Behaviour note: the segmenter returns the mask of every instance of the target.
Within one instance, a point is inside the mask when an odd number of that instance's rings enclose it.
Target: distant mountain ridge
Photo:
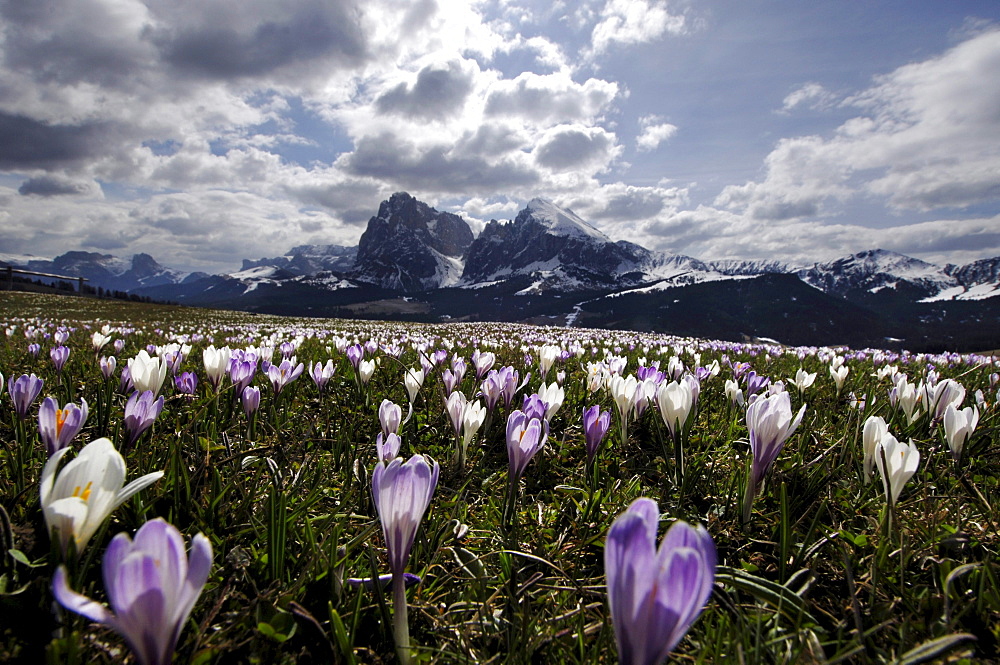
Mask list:
[[[356,247],[337,245],[300,245],[279,257],[244,260],[240,271],[223,275],[187,274],[165,268],[143,253],[128,260],[97,253],[69,252],[52,260],[28,259],[29,269],[89,278],[93,286],[126,290],[145,296],[187,304],[282,314],[437,320],[508,320],[565,325],[612,326],[737,338],[763,336],[803,343],[897,344],[900,339],[931,346],[947,339],[991,349],[1000,345],[1000,257],[941,267],[887,250],[872,249],[827,262],[794,266],[778,261],[709,261],[652,251],[627,241],[614,241],[576,214],[545,199],[534,198],[510,221],[490,220],[477,238],[461,216],[439,211],[401,191],[380,204]],[[24,258],[6,257],[9,264],[25,266]]]

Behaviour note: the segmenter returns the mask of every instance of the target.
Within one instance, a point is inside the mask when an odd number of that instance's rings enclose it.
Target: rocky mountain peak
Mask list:
[[[398,192],[380,204],[378,214],[370,219],[367,228],[360,238],[353,274],[356,279],[388,288],[409,291],[419,291],[453,284],[461,275],[464,257],[474,239],[471,229],[464,219],[452,213],[438,211],[404,192]]]

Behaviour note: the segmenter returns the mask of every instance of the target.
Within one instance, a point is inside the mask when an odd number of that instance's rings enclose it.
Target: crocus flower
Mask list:
[[[136,533],[134,541],[125,533],[120,533],[112,539],[103,559],[103,576],[111,610],[68,587],[66,568],[60,565],[53,577],[52,587],[54,596],[64,607],[93,621],[107,626],[123,636],[140,665],[170,665],[182,629],[204,587],[211,569],[213,552],[208,538],[199,533],[192,539],[190,555],[186,554],[184,538],[176,528],[162,519],[158,518],[147,522]]]
[[[835,383],[837,395],[839,395],[843,388],[844,383],[849,372],[849,367],[845,365],[841,365],[836,368],[832,364],[829,368],[831,376]]]
[[[37,357],[40,352],[41,348],[40,344],[36,343],[32,343],[28,345],[28,351],[33,357]]]
[[[332,359],[328,359],[325,364],[318,362],[310,366],[309,374],[317,388],[321,393],[325,390],[326,386],[335,374],[336,370],[336,366]]]
[[[398,456],[401,445],[401,440],[398,434],[390,432],[387,436],[380,432],[376,438],[376,452],[378,460],[382,462],[388,463]]]
[[[213,344],[203,350],[203,362],[208,382],[217,393],[221,385],[223,379],[226,375],[229,369],[231,354],[231,349],[227,347],[216,349]]]
[[[155,397],[159,392],[166,377],[167,365],[158,357],[151,357],[146,350],[141,350],[135,358],[128,360],[129,375],[136,391],[140,392],[151,391]]]
[[[533,417],[522,411],[516,410],[509,414],[506,431],[506,440],[509,462],[509,477],[512,484],[520,478],[533,456],[544,446],[549,430],[548,422],[537,416]]]
[[[116,358],[113,356],[108,357],[102,356],[99,361],[100,368],[102,375],[106,380],[111,378],[115,371],[117,363]]]
[[[237,394],[241,394],[253,379],[256,373],[258,358],[247,353],[242,359],[234,357],[231,358],[229,369],[230,378]]]
[[[75,543],[77,553],[81,552],[89,540],[112,511],[132,496],[163,476],[163,471],[153,472],[133,481],[123,488],[126,470],[124,459],[108,438],[100,438],[86,445],[77,456],[57,473],[60,461],[70,448],[56,450],[43,467],[40,486],[40,498],[47,529],[51,535],[54,531],[65,557],[71,541]]]
[[[86,400],[81,397],[81,407],[71,403],[60,409],[55,398],[47,397],[40,406],[38,416],[40,437],[46,446],[47,454],[50,458],[56,451],[66,447],[82,428],[88,416],[88,406]]]
[[[478,349],[473,352],[471,358],[475,371],[477,381],[481,381],[486,372],[492,368],[495,363],[495,355],[491,352],[480,352]]]
[[[463,449],[466,448],[480,428],[485,420],[487,411],[478,400],[468,404],[463,415],[462,425]]]
[[[126,447],[131,447],[147,429],[151,427],[161,412],[164,404],[164,397],[156,398],[153,391],[148,390],[141,393],[135,391],[126,403],[124,414],[124,422],[127,434],[127,440]]]
[[[733,380],[727,379],[725,383],[725,394],[734,407],[743,407],[745,403],[744,395],[737,382]]]
[[[610,426],[611,412],[606,410],[602,412],[599,405],[594,405],[583,410],[583,426],[588,464],[592,462],[596,455],[605,437]]]
[[[685,425],[693,410],[696,398],[692,382],[684,381],[674,381],[660,386],[656,394],[656,400],[661,416],[671,435],[675,439],[683,432]]]
[[[461,436],[464,416],[468,403],[466,396],[462,392],[457,391],[450,393],[446,401],[445,409],[454,432],[457,437]]]
[[[461,381],[461,377],[457,376],[451,369],[447,369],[442,372],[441,376],[445,387],[445,391],[446,395],[451,395],[455,390]]]
[[[69,358],[70,352],[70,348],[65,346],[60,345],[52,348],[50,351],[50,357],[54,367],[57,372],[61,372]]]
[[[965,445],[971,436],[979,421],[979,410],[975,405],[959,410],[954,404],[949,403],[945,411],[943,420],[946,439],[953,456],[956,461],[960,459]]]
[[[269,365],[267,369],[268,378],[272,385],[275,395],[279,394],[285,387],[300,376],[304,370],[304,364],[301,363],[295,364],[295,357],[291,359],[283,359],[279,365]]]
[[[863,462],[863,477],[866,485],[869,481],[873,472],[876,460],[876,448],[886,434],[888,434],[888,426],[882,417],[872,415],[866,420],[862,432],[862,438],[864,455]]]
[[[184,372],[174,378],[174,382],[176,390],[179,394],[185,395],[192,397],[196,394],[198,379],[196,374],[192,372]]]
[[[500,376],[497,370],[490,370],[481,384],[479,395],[483,397],[485,408],[492,413],[502,396],[503,386],[501,383]]]
[[[364,355],[364,348],[359,344],[354,344],[346,349],[345,353],[348,359],[355,371],[359,371],[359,365]]]
[[[413,403],[423,383],[425,377],[425,373],[423,369],[411,368],[404,373],[404,385],[410,402]]]
[[[387,436],[391,433],[398,434],[402,420],[402,412],[400,406],[387,399],[383,399],[378,410],[378,415],[383,436]]]
[[[260,389],[254,386],[246,386],[241,393],[241,403],[245,413],[248,418],[258,410],[260,403]]]
[[[766,474],[773,464],[784,445],[798,427],[803,417],[805,409],[804,403],[793,419],[788,392],[780,392],[770,396],[759,398],[748,407],[746,418],[752,454],[750,477],[748,478],[743,508],[743,522],[749,522],[753,500],[758,492]]]
[[[93,334],[91,339],[94,352],[96,356],[100,351],[111,339],[110,335],[105,334],[101,331],[95,331]]]
[[[543,345],[538,349],[539,365],[539,369],[543,381],[545,380],[548,372],[556,360],[560,357],[562,350],[558,345]]]
[[[789,382],[796,387],[800,394],[804,393],[804,391],[814,383],[817,373],[811,373],[807,372],[800,367],[797,371],[794,378],[788,378]]]
[[[657,549],[656,542],[659,514],[655,501],[639,497],[615,520],[608,532],[605,549],[605,565],[608,599],[620,662],[624,665],[658,665],[681,640],[702,611],[711,593],[717,560],[716,550],[710,535],[703,527],[677,520],[667,531]]]
[[[439,465],[434,461],[417,454],[405,461],[397,457],[387,464],[381,461],[377,464],[372,476],[372,490],[375,506],[379,516],[387,548],[390,568],[394,575],[402,575],[407,563],[417,530],[433,496],[439,476]]]
[[[434,493],[439,475],[439,467],[437,462],[430,463],[418,453],[405,462],[397,457],[387,464],[381,461],[377,464],[372,476],[372,493],[383,531],[393,580],[394,630],[398,659],[405,665],[410,662],[410,651],[404,571],[419,526]]]
[[[18,417],[23,421],[28,417],[28,413],[33,403],[40,393],[44,384],[43,380],[32,373],[31,375],[22,375],[15,379],[13,376],[9,377],[7,384],[8,392]]]
[[[956,409],[960,407],[966,395],[966,390],[963,385],[952,379],[946,379],[935,384],[933,388],[928,385],[926,389],[927,395],[927,411],[933,415],[935,421],[939,421],[943,418],[948,406],[953,405]]]
[[[364,360],[359,363],[358,372],[359,377],[362,384],[367,384],[374,372],[376,365],[376,361],[374,360]]]
[[[920,454],[912,440],[907,444],[900,442],[890,434],[885,434],[876,449],[877,467],[881,475],[886,498],[890,505],[894,505],[904,485],[915,472],[919,464]]]
[[[550,420],[561,407],[565,398],[565,391],[556,381],[546,386],[543,382],[538,391],[538,397],[546,404],[545,415],[545,420]]]

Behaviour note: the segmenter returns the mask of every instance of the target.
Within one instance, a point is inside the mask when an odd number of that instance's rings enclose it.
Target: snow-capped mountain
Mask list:
[[[410,292],[449,286],[458,282],[464,267],[463,258],[473,241],[473,234],[468,224],[460,217],[451,213],[440,212],[402,191],[382,202],[377,215],[371,218],[359,242],[356,260],[351,275],[354,279],[382,287]]]
[[[161,265],[149,255],[144,253],[136,254],[127,259],[108,254],[78,251],[70,251],[51,259],[28,257],[20,261],[13,257],[8,261],[9,265],[32,271],[75,277],[87,278],[88,286],[110,290],[127,291],[164,284],[175,284],[187,281],[192,281],[208,276],[204,273],[187,273],[167,268]]]
[[[309,275],[325,271],[346,272],[351,270],[354,266],[358,251],[358,246],[352,246],[332,245],[303,245],[294,247],[285,254],[278,257],[253,260],[243,259],[242,271],[259,267],[270,266],[283,269],[295,275]]]
[[[623,280],[631,281],[640,277],[644,266],[650,258],[650,251],[627,241],[616,242],[569,210],[560,208],[547,199],[535,198],[510,222],[490,221],[469,249],[462,278],[465,284],[487,283],[514,277],[529,276],[536,280],[535,289],[571,291],[613,285]]]
[[[913,289],[923,297],[929,297],[959,285],[958,280],[938,266],[897,253],[880,249],[875,249],[862,252],[826,263],[817,263],[812,267],[798,270],[797,274],[805,282],[825,292],[845,297],[853,293],[865,292],[876,293],[884,289],[899,290],[903,287]]]

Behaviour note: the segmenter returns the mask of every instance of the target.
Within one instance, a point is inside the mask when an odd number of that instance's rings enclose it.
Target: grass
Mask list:
[[[181,340],[192,348],[178,370],[199,374],[198,393],[190,400],[164,384],[164,413],[125,457],[129,479],[160,469],[166,476],[117,509],[82,554],[74,588],[104,603],[100,559],[112,536],[162,516],[189,538],[202,531],[214,545],[214,569],[178,643],[177,663],[378,663],[394,661],[391,593],[354,588],[345,581],[388,572],[381,531],[370,493],[380,402],[387,398],[408,409],[402,374],[420,363],[418,352],[448,351],[448,360],[427,375],[402,434],[404,457],[419,451],[441,463],[441,480],[415,541],[408,569],[423,580],[408,592],[411,637],[419,663],[612,663],[618,659],[604,588],[603,547],[608,528],[633,500],[643,495],[659,502],[662,532],[673,518],[704,524],[716,544],[720,561],[712,598],[671,657],[685,663],[838,663],[999,662],[1000,612],[998,433],[996,361],[982,356],[898,356],[838,349],[742,345],[638,333],[486,324],[423,325],[282,318],[67,297],[1,293],[0,371],[7,378],[35,372],[61,404],[86,398],[92,413],[73,448],[104,435],[122,446],[125,396],[102,378],[89,336],[106,324],[123,343],[118,370],[142,348]],[[50,580],[59,559],[50,548],[36,488],[46,452],[37,437],[37,402],[22,429],[6,394],[0,400],[0,501],[10,521],[0,529],[5,554],[0,571],[0,662],[117,663],[131,659],[121,637],[74,614],[53,610]],[[547,380],[564,371],[565,403],[551,420],[548,443],[529,465],[519,487],[516,528],[501,527],[507,479],[503,405],[473,441],[465,469],[453,467],[454,436],[443,407],[442,369],[479,347],[531,378],[511,407],[540,386],[537,346],[555,343],[572,354],[556,362]],[[719,360],[722,373],[705,380],[686,447],[684,479],[676,483],[672,451],[664,458],[664,427],[654,404],[630,425],[622,442],[615,407],[607,390],[587,391],[587,366],[608,354],[629,359],[624,373],[634,373],[641,358],[666,364],[676,354],[690,370]],[[732,375],[727,359],[778,381],[802,367],[818,376],[802,397],[792,390],[792,408],[807,403],[804,421],[780,454],[745,527],[739,514],[749,450],[743,414],[725,397],[724,381]],[[264,397],[252,432],[227,378],[217,398],[206,381],[200,353],[208,344],[238,348],[271,344],[279,361],[281,342],[293,343],[298,362],[334,361],[339,369],[324,393],[304,374],[276,396],[259,371],[253,379]],[[932,370],[963,383],[967,406],[983,391],[980,422],[960,464],[953,462],[940,427],[924,417],[911,425],[888,403],[889,382],[875,373],[891,363],[916,383]],[[920,466],[899,497],[891,532],[884,526],[881,482],[862,483],[861,426],[870,414],[882,415],[899,440],[913,439],[921,450]],[[580,413],[593,403],[612,411],[612,426],[596,464],[597,491],[589,491]],[[340,345],[372,341],[384,347],[365,356],[381,359],[370,382],[362,387]],[[59,327],[67,329],[71,356],[59,379],[47,354]],[[850,374],[839,396],[826,368],[832,355],[846,356]],[[474,400],[478,389],[471,366],[459,388]],[[863,411],[849,403],[850,392],[870,397]]]

